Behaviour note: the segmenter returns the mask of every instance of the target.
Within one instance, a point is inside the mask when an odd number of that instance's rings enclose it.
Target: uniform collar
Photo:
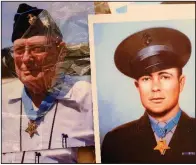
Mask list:
[[[151,127],[149,116],[147,113],[148,112],[144,112],[143,116],[140,117],[138,126],[139,130],[143,131],[147,131],[146,127],[147,127],[152,130]],[[187,125],[187,129],[190,127],[191,130],[191,125],[192,123],[190,122],[195,122],[195,119],[194,119],[190,117],[182,110],[181,116],[179,121],[178,124],[178,128],[182,126],[180,125]],[[143,129],[144,128],[146,129]]]
[[[8,95],[9,104],[10,103],[15,100],[16,101],[21,99],[21,96],[24,85],[20,82],[22,81],[16,80],[12,83],[12,81],[10,85],[13,86],[15,86],[15,88],[13,88],[12,93],[11,91]]]
[[[151,121],[156,124],[157,124],[162,127],[163,127],[173,119],[174,117],[170,119],[166,120],[168,121],[160,122],[153,117],[147,113],[150,120]],[[151,123],[151,125],[152,125],[152,124]]]
[[[170,121],[176,117],[177,113],[176,114],[175,116],[171,118],[166,121],[162,122],[160,122],[153,117],[147,113],[148,116],[150,121],[155,122],[153,123],[157,124],[161,126],[165,125],[170,122]],[[181,109],[178,110],[181,111]]]
[[[24,88],[24,84],[21,84],[23,83],[19,80],[16,80],[13,85],[17,88],[14,88],[11,93],[8,94],[8,102],[10,103],[14,103],[20,100],[21,100],[22,96],[22,93]],[[72,89],[69,90],[69,91],[65,96],[61,97],[58,97],[55,99],[60,100],[70,100],[71,98]]]

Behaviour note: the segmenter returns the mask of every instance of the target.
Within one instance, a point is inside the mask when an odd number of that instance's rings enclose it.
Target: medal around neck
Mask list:
[[[29,135],[31,138],[35,135],[33,134],[38,134],[37,130],[38,124],[37,126],[36,121],[31,120],[28,122],[28,126],[26,130],[24,131],[30,134]]]
[[[37,130],[36,130],[38,126],[36,122],[38,120],[45,116],[52,108],[55,103],[55,98],[49,95],[47,95],[43,101],[41,103],[38,110],[36,112],[34,109],[32,103],[31,97],[29,96],[26,88],[24,88],[22,97],[22,101],[24,105],[24,109],[27,117],[28,117],[30,121],[29,121],[27,129],[26,128],[25,132],[29,133],[29,134],[31,138],[35,135],[33,134],[38,134]]]
[[[164,155],[166,150],[171,148],[167,145],[166,140],[162,139],[161,139],[157,142],[157,146],[153,149],[155,150],[159,150],[162,156],[163,155]]]
[[[161,128],[158,124],[158,123],[153,122],[155,121],[150,120],[152,127],[157,136],[160,138],[158,142],[157,141],[157,146],[153,149],[155,150],[159,150],[162,156],[163,155],[164,155],[167,149],[169,149],[171,148],[167,145],[166,140],[163,139],[167,134],[168,133],[177,125],[181,115],[181,110],[179,110],[179,111],[174,118],[165,125],[165,127]]]

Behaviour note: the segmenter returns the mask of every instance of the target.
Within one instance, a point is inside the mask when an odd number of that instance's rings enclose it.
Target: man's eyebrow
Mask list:
[[[25,44],[23,43],[19,43],[21,44],[14,44],[14,47],[18,47],[25,46]]]
[[[46,45],[46,42],[44,41],[30,41],[29,40],[28,45]]]
[[[168,74],[172,76],[173,76],[173,74],[168,72],[166,72],[162,71],[164,72],[159,72],[158,75],[167,74]]]

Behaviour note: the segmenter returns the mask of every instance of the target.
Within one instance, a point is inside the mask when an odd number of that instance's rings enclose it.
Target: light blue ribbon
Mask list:
[[[30,120],[35,120],[39,119],[44,116],[45,116],[46,113],[49,112],[55,103],[56,98],[50,95],[47,95],[43,101],[41,103],[38,110],[36,112],[33,107],[31,98],[27,91],[28,90],[24,87],[22,95],[22,101],[24,105],[24,109],[27,116]]]
[[[153,130],[159,138],[164,138],[167,134],[169,132],[177,125],[181,115],[181,110],[180,110],[173,119],[162,128],[163,127],[161,127],[156,123],[152,120],[150,120],[151,124]]]

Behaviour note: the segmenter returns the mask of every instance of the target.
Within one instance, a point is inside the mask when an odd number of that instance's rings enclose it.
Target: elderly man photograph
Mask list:
[[[91,86],[89,82],[85,81],[79,81],[75,83],[64,71],[64,65],[66,53],[66,44],[62,41],[63,37],[58,27],[50,15],[46,10],[36,8],[23,3],[19,5],[17,12],[14,17],[14,21],[12,37],[13,47],[13,55],[16,73],[19,79],[2,85],[2,159],[4,163],[14,162],[15,163],[35,163],[38,157],[38,162],[47,163],[69,163],[76,162],[76,158],[77,148],[72,147],[79,147],[94,146],[93,120],[92,113]]]
[[[184,34],[176,29],[164,27],[151,27],[137,32],[129,36],[121,42],[115,50],[114,61],[118,70],[125,75],[135,80],[135,86],[139,93],[141,102],[145,110],[144,115],[138,119],[117,127],[107,133],[103,140],[101,154],[102,163],[196,163],[196,123],[195,118],[192,118],[187,115],[180,106],[179,99],[181,92],[183,92],[186,77],[183,73],[183,68],[189,60],[191,53],[191,43],[188,37]]]

